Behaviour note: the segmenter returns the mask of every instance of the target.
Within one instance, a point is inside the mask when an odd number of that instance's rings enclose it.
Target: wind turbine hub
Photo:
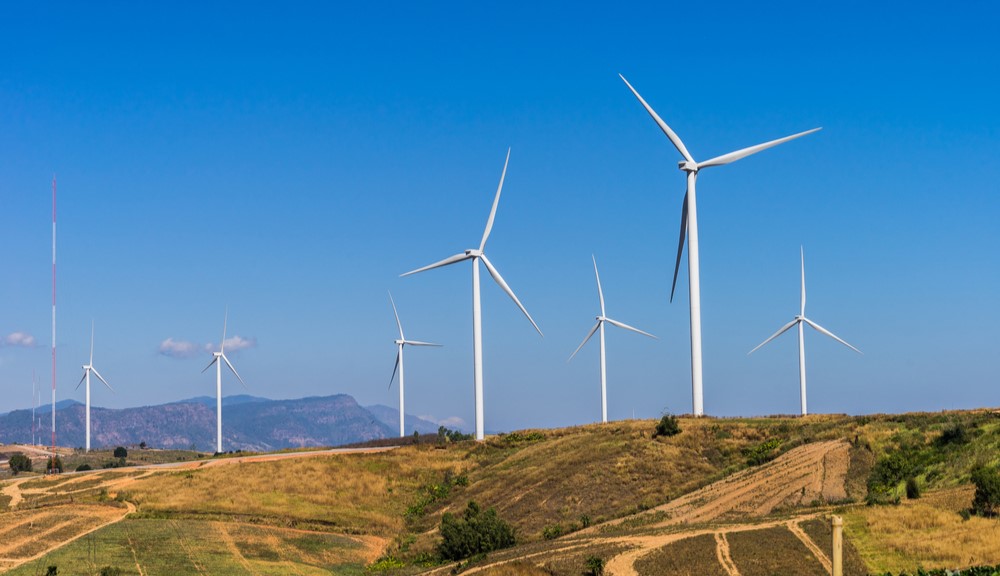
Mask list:
[[[698,173],[698,168],[697,163],[687,160],[683,160],[678,162],[678,168],[682,171],[692,173]]]
[[[404,342],[406,341],[397,339],[393,342],[398,345],[402,345],[406,343]]]
[[[482,250],[476,249],[469,249],[465,251],[466,255],[468,255],[474,257],[479,257],[483,254]]]

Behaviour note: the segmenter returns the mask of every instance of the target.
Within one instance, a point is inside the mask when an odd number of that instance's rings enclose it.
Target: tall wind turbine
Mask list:
[[[794,326],[798,326],[799,360],[800,390],[801,413],[804,417],[807,413],[806,382],[806,372],[803,325],[808,324],[816,330],[848,347],[862,355],[861,351],[809,319],[805,315],[806,291],[804,269],[804,251],[800,246],[801,270],[801,285],[800,314],[795,316],[793,320],[781,328],[775,333],[748,353],[748,357],[752,353]]]
[[[224,353],[224,345],[226,334],[226,328],[228,317],[228,308],[224,318],[224,329],[219,352],[214,352],[212,361],[202,370],[202,374],[215,363],[217,370],[217,446],[216,453],[222,453],[222,399],[221,376],[222,372],[221,367],[223,361],[238,379],[245,389],[246,387],[245,383]]]
[[[693,411],[695,416],[704,415],[703,404],[701,327],[699,253],[696,200],[696,179],[699,171],[705,168],[727,164],[772,147],[817,131],[822,128],[817,128],[735,151],[701,162],[695,161],[679,137],[659,116],[629,83],[620,73],[621,78],[656,123],[683,157],[678,166],[680,170],[686,173],[687,190],[682,204],[680,234],[670,300],[672,301],[686,236],[689,244],[688,259],[691,338]]]
[[[483,252],[493,225],[509,159],[510,150],[509,148],[493,204],[479,248],[469,249],[440,261],[400,275],[406,276],[427,270],[448,265],[466,260],[472,260],[473,296],[473,337],[474,371],[476,425],[476,439],[482,441],[484,437],[483,387],[482,364],[482,344],[479,261],[481,260],[494,281],[501,287],[520,309],[541,336],[542,332],[513,292]]]
[[[406,340],[404,335],[399,316],[390,292],[389,295],[397,325],[399,330],[399,339],[395,340],[397,347],[397,355],[394,368],[389,385],[390,389],[398,369],[399,376],[399,385],[400,437],[405,437],[405,430],[404,419],[405,415],[404,408],[404,373],[403,356],[404,346],[408,345],[417,346],[427,346],[440,347],[441,345],[427,342],[412,340]]]
[[[582,342],[569,358],[567,363],[575,356],[596,332],[600,330],[600,360],[601,382],[602,412],[602,422],[607,423],[606,378],[605,332],[605,322],[655,339],[658,338],[651,334],[610,318],[606,316],[604,299],[595,257],[592,254],[601,308],[601,314],[596,317],[597,322]]]
[[[91,424],[90,411],[91,401],[90,378],[91,372],[113,392],[113,388],[108,383],[99,373],[93,365],[94,329],[92,321],[92,334],[91,341],[90,360],[88,364],[82,366],[84,374],[76,389],[79,389],[80,385],[86,382],[85,394],[86,398],[85,419],[86,434],[85,449],[89,453],[91,444]]]

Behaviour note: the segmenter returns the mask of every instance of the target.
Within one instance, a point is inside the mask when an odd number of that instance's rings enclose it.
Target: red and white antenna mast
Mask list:
[[[56,179],[53,175],[52,188],[52,418],[52,454],[50,464],[50,468],[54,470],[56,447]]]

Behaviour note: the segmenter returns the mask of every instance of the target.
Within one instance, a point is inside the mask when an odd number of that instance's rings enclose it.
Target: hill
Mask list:
[[[442,514],[463,512],[470,500],[492,508],[515,528],[518,546],[477,559],[473,568],[481,575],[580,575],[593,557],[606,563],[605,574],[826,574],[829,561],[829,513],[845,517],[848,575],[1000,563],[1000,521],[961,515],[973,499],[968,477],[974,466],[1000,466],[1000,417],[989,410],[927,414],[734,419],[681,418],[678,436],[653,437],[653,421],[628,421],[555,430],[531,430],[489,437],[486,441],[412,445],[388,451],[193,460],[172,468],[122,469],[53,478],[9,481],[1,487],[11,510],[0,512],[0,540],[29,526],[40,527],[34,540],[0,547],[0,562],[41,554],[36,562],[16,568],[11,574],[31,574],[41,565],[76,566],[104,557],[127,573],[173,573],[279,574],[448,573],[454,566],[435,561]],[[112,523],[86,538],[48,553],[44,551],[110,517]],[[920,500],[906,500],[904,483],[915,478],[925,493]],[[83,506],[111,506],[84,513],[69,513]],[[866,499],[887,504],[867,507]]]
[[[399,423],[399,409],[381,405],[371,405],[364,408],[370,412],[381,422],[398,433]],[[439,428],[439,424],[414,416],[406,414],[405,417],[405,429],[408,435],[415,431],[422,435],[427,434],[436,434]]]

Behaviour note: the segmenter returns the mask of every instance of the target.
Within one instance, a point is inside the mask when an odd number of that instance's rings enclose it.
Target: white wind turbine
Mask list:
[[[600,330],[600,361],[602,408],[602,422],[607,423],[606,377],[605,334],[605,322],[619,327],[628,330],[656,339],[656,336],[610,318],[606,316],[604,298],[595,257],[592,254],[601,308],[601,314],[596,317],[597,322],[582,342],[569,358],[567,363],[575,356],[596,332]]]
[[[704,414],[703,405],[701,327],[699,253],[696,200],[696,179],[699,171],[705,168],[727,164],[772,147],[817,131],[822,128],[817,128],[735,151],[701,162],[696,162],[677,135],[646,102],[621,74],[619,75],[638,100],[683,157],[678,165],[680,170],[686,172],[687,188],[682,207],[681,218],[680,235],[670,300],[672,300],[685,239],[687,233],[689,247],[688,258],[690,315],[691,335],[693,412],[696,417]]]
[[[800,391],[801,415],[805,416],[807,412],[806,383],[806,373],[803,324],[808,324],[819,332],[832,338],[862,355],[861,351],[804,316],[806,297],[804,269],[804,251],[800,246],[801,270],[801,287],[800,314],[795,316],[793,320],[781,328],[775,333],[748,353],[748,356],[778,336],[797,325],[798,329],[799,357]]]
[[[81,384],[86,383],[85,392],[85,450],[89,453],[91,445],[91,417],[90,419],[91,405],[90,374],[92,373],[113,392],[113,388],[108,383],[100,374],[93,365],[94,331],[93,321],[92,324],[92,331],[90,356],[90,360],[88,364],[81,367],[85,373],[75,389],[79,389]]]
[[[479,261],[482,261],[492,278],[509,296],[542,336],[542,332],[513,292],[486,256],[483,251],[493,225],[509,159],[510,149],[508,149],[503,170],[492,207],[480,245],[478,249],[468,249],[463,252],[424,267],[400,275],[405,276],[466,260],[472,260],[473,282],[473,337],[476,431],[476,440],[484,440],[482,353],[481,307],[480,300],[480,276]]]
[[[221,376],[222,372],[221,367],[223,361],[238,379],[245,389],[246,387],[245,383],[224,353],[224,345],[226,337],[226,328],[228,317],[228,309],[224,318],[224,329],[219,352],[213,352],[213,360],[202,370],[202,374],[215,363],[217,370],[217,446],[216,453],[222,453],[222,399]]]
[[[427,346],[440,347],[441,345],[427,342],[405,339],[399,316],[390,292],[389,295],[397,325],[399,330],[399,339],[395,340],[397,347],[397,354],[394,368],[389,385],[390,389],[398,369],[399,376],[399,387],[400,437],[405,437],[405,430],[404,419],[405,415],[404,408],[404,376],[403,353],[405,345],[420,346]]]

